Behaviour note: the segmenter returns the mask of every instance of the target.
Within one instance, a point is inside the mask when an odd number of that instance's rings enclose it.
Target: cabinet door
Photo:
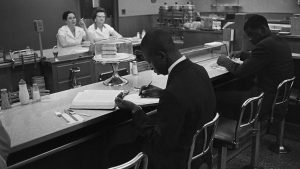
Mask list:
[[[92,81],[93,73],[93,63],[90,59],[88,60],[84,60],[73,63],[71,62],[58,65],[57,65],[56,69],[57,85],[57,91],[59,91],[66,90],[72,88],[72,74],[71,69],[75,67],[79,67],[80,71],[81,72],[76,73],[76,77],[78,84],[85,85],[90,84],[94,81]]]

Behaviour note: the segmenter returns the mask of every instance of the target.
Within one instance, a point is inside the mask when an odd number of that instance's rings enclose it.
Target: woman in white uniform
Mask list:
[[[93,24],[89,26],[88,30],[90,34],[91,40],[93,42],[95,42],[101,40],[112,38],[122,38],[122,36],[117,32],[111,26],[107,24],[105,24],[105,20],[106,14],[104,9],[103,8],[99,8],[95,10],[94,9],[92,16],[92,18],[94,22]]]
[[[76,26],[76,17],[74,12],[70,11],[67,11],[63,13],[62,18],[65,22],[67,24],[58,29],[57,39],[58,43],[56,44],[60,47],[66,47],[80,45],[83,40],[89,40],[86,26],[82,19],[80,20],[79,24],[81,27]]]

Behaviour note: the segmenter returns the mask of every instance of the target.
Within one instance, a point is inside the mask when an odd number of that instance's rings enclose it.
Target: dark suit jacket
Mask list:
[[[228,70],[238,76],[245,76],[253,74],[257,75],[257,85],[265,92],[273,91],[277,89],[278,84],[284,80],[293,76],[294,72],[294,65],[293,60],[291,55],[291,51],[287,43],[285,43],[282,39],[277,36],[268,36],[257,44],[253,50],[250,56],[245,60],[243,64],[239,65],[235,64],[233,69]]]
[[[279,83],[286,79],[291,78],[294,74],[294,65],[290,49],[287,43],[283,40],[277,36],[271,35],[260,41],[255,47],[252,51],[250,55],[243,55],[247,56],[244,61],[241,65],[231,61],[229,58],[224,65],[229,71],[237,76],[242,77],[252,75],[256,75],[256,84],[260,91],[265,92],[265,96],[262,107],[262,113],[267,113],[270,111],[273,99],[274,99],[276,90]]]
[[[214,118],[215,104],[215,96],[211,82],[207,73],[203,67],[196,64],[187,59],[181,62],[175,66],[169,75],[166,88],[161,96],[157,110],[157,116],[155,122],[150,122],[148,118],[143,111],[138,111],[133,117],[134,122],[140,130],[140,137],[142,138],[144,151],[149,156],[149,169],[182,169],[187,168],[187,162],[193,135],[197,129],[199,129],[206,123]]]

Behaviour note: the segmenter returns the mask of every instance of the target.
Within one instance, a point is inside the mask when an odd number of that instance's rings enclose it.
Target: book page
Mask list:
[[[139,93],[133,93],[135,94],[130,94],[124,97],[124,100],[127,100],[132,102],[140,106],[145,105],[153,104],[157,104],[159,102],[159,98],[142,98],[137,94]]]

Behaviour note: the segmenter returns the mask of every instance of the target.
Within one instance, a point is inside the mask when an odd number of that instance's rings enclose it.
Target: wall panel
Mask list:
[[[67,10],[71,10],[75,12],[79,19],[80,15],[79,0],[0,0],[0,18],[1,22],[0,33],[0,46],[3,46],[7,49],[17,50],[18,49],[24,49],[27,45],[35,49],[39,49],[38,40],[38,36],[36,32],[34,32],[33,25],[33,19],[42,19],[44,22],[45,30],[42,34],[43,46],[45,48],[49,48],[56,45],[56,35],[58,28],[65,24],[62,20],[62,13]]]

